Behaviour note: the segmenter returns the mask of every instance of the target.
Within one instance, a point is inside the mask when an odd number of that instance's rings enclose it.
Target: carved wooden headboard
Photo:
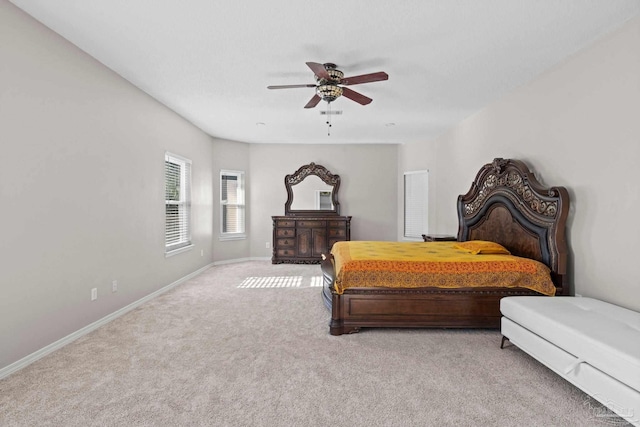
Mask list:
[[[493,162],[482,166],[467,194],[459,196],[457,204],[459,224],[458,241],[477,240],[488,240],[502,244],[514,255],[538,260],[550,267],[558,295],[568,295],[569,291],[566,281],[567,256],[568,252],[565,233],[565,227],[569,209],[569,195],[565,187],[543,187],[524,163],[520,160],[496,158]]]

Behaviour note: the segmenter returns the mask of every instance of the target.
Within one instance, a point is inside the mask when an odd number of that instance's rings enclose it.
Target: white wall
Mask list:
[[[408,169],[429,168],[432,188],[431,200],[435,210],[430,222],[432,232],[457,232],[456,200],[458,195],[466,193],[480,167],[495,157],[518,158],[528,163],[545,185],[560,185],[568,188],[572,203],[568,227],[573,282],[577,293],[598,298],[640,311],[640,282],[636,273],[637,243],[640,233],[637,217],[640,207],[637,170],[640,163],[640,18],[628,22],[623,28],[569,59],[556,68],[487,107],[435,141],[401,146],[399,174]]]
[[[284,206],[287,199],[284,177],[295,172],[299,167],[312,162],[322,165],[342,179],[339,191],[340,214],[352,216],[351,233],[352,240],[396,240],[395,231],[396,227],[397,207],[396,203],[397,145],[375,144],[352,145],[258,144],[250,144],[251,194],[250,200],[251,210],[251,257],[271,257],[272,250],[265,247],[266,242],[272,242],[272,215],[284,215]]]
[[[6,1],[0,1],[0,140],[1,148],[0,189],[2,232],[0,243],[0,369],[157,290],[209,264],[212,259],[212,139],[202,132]],[[168,258],[164,257],[164,150],[193,159],[193,239],[196,249]],[[90,289],[98,287],[98,300],[90,302]],[[111,293],[111,280],[119,280],[119,292]]]

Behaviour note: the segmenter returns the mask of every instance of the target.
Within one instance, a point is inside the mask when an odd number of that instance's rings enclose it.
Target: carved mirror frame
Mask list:
[[[340,179],[339,175],[334,175],[322,165],[318,165],[312,162],[299,168],[295,173],[286,175],[284,181],[288,196],[285,206],[285,215],[290,216],[306,216],[329,215],[339,215],[340,206],[338,199],[338,192],[340,184]],[[301,182],[310,175],[314,175],[320,178],[323,182],[332,187],[331,196],[333,209],[329,210],[292,210],[291,206],[294,200],[294,196],[292,186]]]

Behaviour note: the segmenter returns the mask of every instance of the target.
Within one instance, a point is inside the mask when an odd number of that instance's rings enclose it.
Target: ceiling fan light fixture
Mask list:
[[[343,92],[342,88],[334,84],[325,84],[317,86],[316,91],[317,95],[327,102],[331,102],[341,96]]]
[[[335,69],[327,69],[327,72],[331,78],[331,80],[337,83],[339,83],[344,76],[344,74],[342,71]]]

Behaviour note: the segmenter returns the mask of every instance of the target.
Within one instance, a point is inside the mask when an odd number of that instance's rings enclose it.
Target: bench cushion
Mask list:
[[[598,300],[584,297],[559,297],[518,296],[502,298],[500,305],[501,312],[504,316],[583,361],[615,378],[628,386],[640,391],[640,313]]]

